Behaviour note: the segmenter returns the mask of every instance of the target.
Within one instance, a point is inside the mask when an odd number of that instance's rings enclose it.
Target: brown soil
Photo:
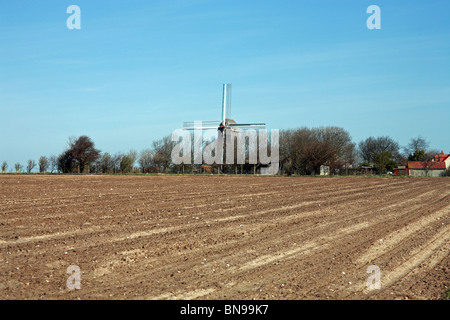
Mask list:
[[[191,176],[63,176],[1,175],[0,180],[0,299],[284,299],[440,299],[450,285],[450,187],[450,178],[326,178]],[[377,265],[381,271],[381,290],[368,290],[366,283],[369,265]],[[69,265],[78,265],[81,271],[81,290],[69,290],[66,284]]]

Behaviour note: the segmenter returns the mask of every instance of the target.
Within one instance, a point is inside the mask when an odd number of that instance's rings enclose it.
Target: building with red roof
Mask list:
[[[435,155],[431,161],[408,161],[408,167],[409,175],[414,176],[425,176],[432,177],[445,176],[448,169],[450,169],[450,154],[445,154],[442,152],[439,154]]]

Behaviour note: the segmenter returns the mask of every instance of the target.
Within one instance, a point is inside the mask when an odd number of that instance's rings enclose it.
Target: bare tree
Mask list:
[[[45,156],[41,156],[39,159],[38,163],[39,167],[39,172],[42,173],[46,172],[47,171],[50,164],[50,163],[49,159]]]
[[[33,160],[28,160],[26,169],[28,174],[29,173],[34,169],[35,166],[36,168],[36,162]]]
[[[142,150],[139,156],[138,162],[140,167],[142,171],[142,173],[146,173],[150,172],[151,168],[153,165],[153,151],[150,149],[145,149],[143,150]]]
[[[116,173],[120,172],[120,165],[123,155],[123,154],[119,152],[115,154],[111,157],[113,158],[111,159],[113,167],[113,173]]]
[[[349,163],[353,163],[355,156],[355,145],[351,140],[349,133],[341,127],[331,127],[308,128],[304,127],[294,130],[282,130],[280,133],[280,167],[283,172],[289,174],[309,174],[313,173],[318,174],[322,165],[330,166],[331,171],[334,172],[338,169],[344,169]]]
[[[295,174],[309,174],[308,161],[305,151],[308,145],[314,141],[313,135],[310,129],[304,127],[294,131],[291,138],[290,143],[290,149],[292,161],[292,168]]]
[[[15,167],[15,172],[18,173],[22,171],[23,167],[20,163],[16,163],[14,167]]]
[[[426,139],[421,136],[419,134],[419,136],[415,138],[411,138],[407,146],[403,148],[406,156],[407,157],[414,154],[416,152],[421,150],[425,153],[427,151],[429,146],[429,142],[425,140]]]
[[[134,171],[134,165],[137,159],[137,153],[135,150],[131,150],[126,154],[122,155],[120,161],[120,172],[123,173],[129,173]]]
[[[2,172],[6,172],[8,165],[6,161],[3,161],[1,167]]]
[[[375,143],[375,138],[371,137],[359,142],[358,146],[359,150],[358,150],[363,160],[368,163],[372,163],[377,153],[376,154],[377,151],[375,146],[376,142]]]
[[[315,174],[320,174],[320,165],[326,165],[330,166],[334,162],[337,157],[337,152],[335,148],[328,142],[312,141],[305,147],[304,152],[307,167],[309,172]]]
[[[381,153],[386,151],[391,153],[394,159],[398,159],[400,154],[399,151],[400,147],[398,143],[391,138],[387,136],[383,136],[378,138],[370,137],[362,141],[358,144],[360,154],[363,160],[371,164],[374,163],[375,156],[379,155]]]
[[[154,162],[157,167],[159,167],[162,172],[166,172],[172,162],[171,155],[172,150],[175,146],[175,142],[171,141],[171,136],[166,136],[161,139],[153,142]]]
[[[106,152],[97,160],[98,162],[99,171],[102,173],[108,173],[114,170],[114,161],[112,156],[107,152]]]
[[[328,127],[322,127],[311,130],[315,141],[320,142],[324,146],[328,146],[328,149],[319,148],[322,152],[321,156],[323,163],[320,165],[325,165],[329,166],[332,172],[343,169],[346,164],[353,161],[353,151],[355,146],[351,139],[350,134],[344,129],[339,127],[332,126]]]
[[[49,157],[49,162],[50,172],[53,173],[53,172],[58,170],[58,157],[54,155],[53,155]]]
[[[343,157],[345,160],[344,165],[344,169],[347,176],[349,167],[353,166],[353,165],[357,160],[356,144],[352,142],[351,141],[347,147],[346,146],[345,152]]]
[[[293,160],[292,141],[294,133],[294,129],[289,129],[285,130],[280,130],[279,140],[280,172],[287,174],[292,174],[294,170],[293,169]]]
[[[136,150],[130,150],[127,154],[127,155],[130,160],[131,164],[131,171],[133,171],[135,164],[138,158],[138,154]]]

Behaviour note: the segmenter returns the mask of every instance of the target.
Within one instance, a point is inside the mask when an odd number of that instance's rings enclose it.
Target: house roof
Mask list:
[[[426,162],[412,161],[408,161],[408,168],[413,169],[446,169],[446,165],[445,162]]]
[[[445,154],[442,152],[443,153],[434,156],[435,161],[438,162],[443,162],[448,158],[450,157],[450,154]]]

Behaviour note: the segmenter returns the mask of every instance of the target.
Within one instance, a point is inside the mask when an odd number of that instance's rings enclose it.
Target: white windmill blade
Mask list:
[[[224,84],[223,87],[223,92],[222,111],[222,122],[225,122],[227,118],[230,118],[231,116],[231,93],[232,85],[230,84]]]
[[[214,129],[218,129],[218,126],[212,127],[199,126],[197,127],[183,127],[183,130],[205,130]]]
[[[193,121],[189,122],[184,122],[183,125],[183,129],[188,130],[199,130],[216,129],[218,128],[221,122],[219,121]]]
[[[264,123],[252,123],[248,124],[229,124],[228,127],[264,127],[267,125]]]

